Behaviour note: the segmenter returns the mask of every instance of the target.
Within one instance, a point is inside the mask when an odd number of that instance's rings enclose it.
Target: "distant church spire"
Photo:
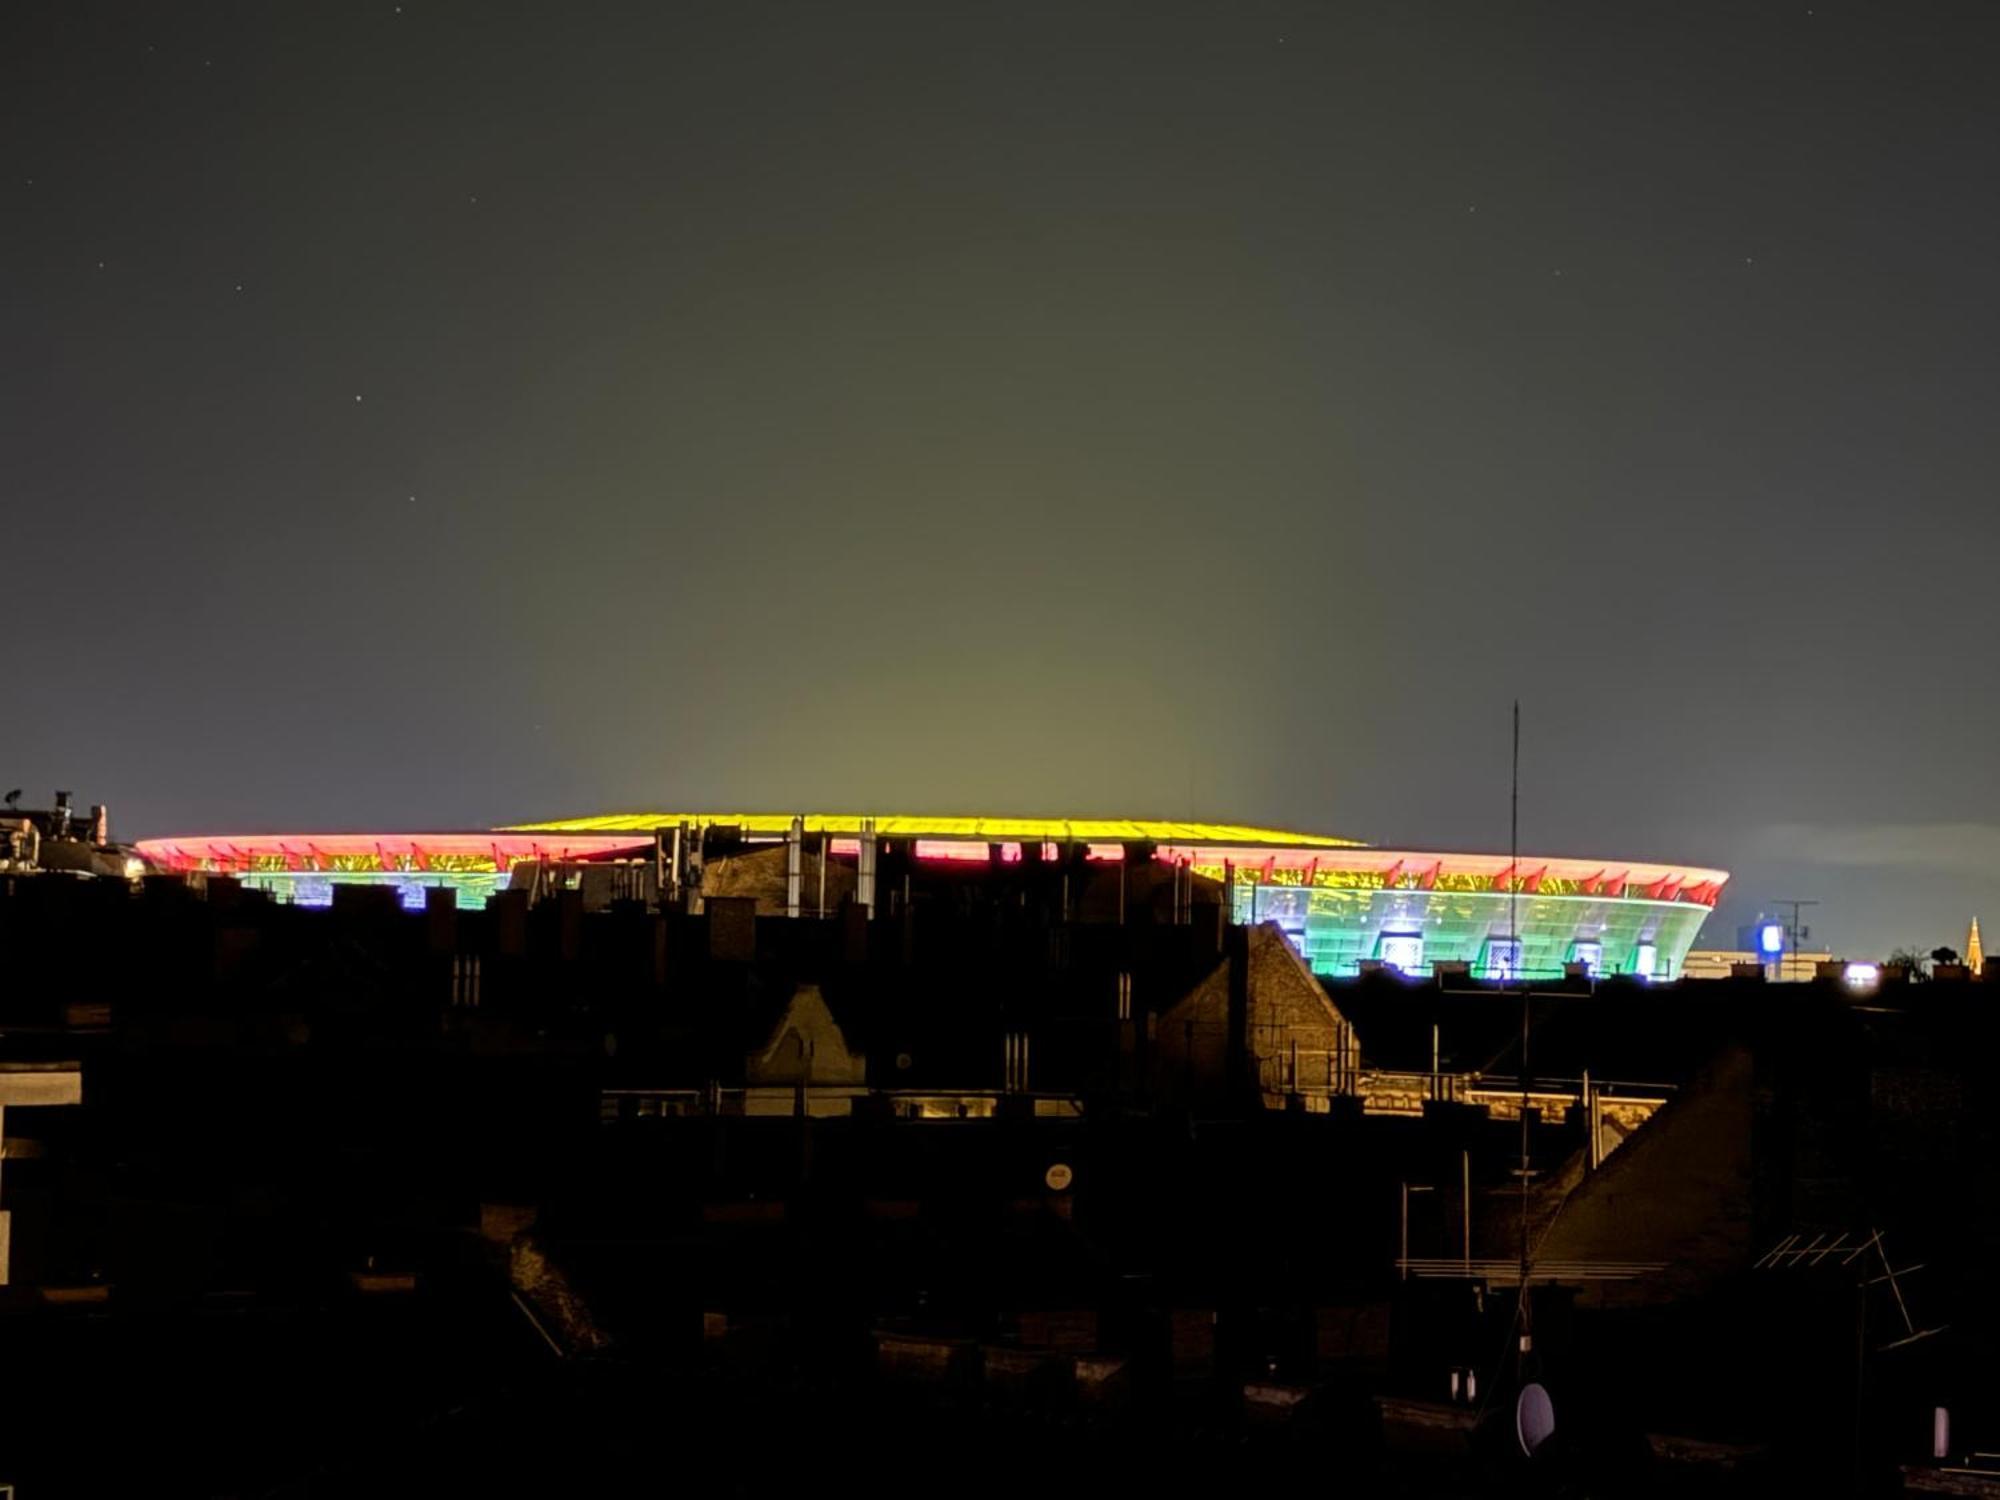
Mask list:
[[[1964,961],[1969,970],[1976,976],[1981,973],[1984,962],[1984,957],[1978,921],[1975,916],[1971,922],[1965,948]]]

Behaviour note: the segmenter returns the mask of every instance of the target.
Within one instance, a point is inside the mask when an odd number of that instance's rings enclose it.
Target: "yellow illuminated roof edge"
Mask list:
[[[1247,826],[1154,820],[875,815],[877,836],[888,838],[931,838],[993,841],[1100,842],[1142,841],[1164,843],[1288,847],[1361,848],[1360,840]],[[792,814],[648,812],[611,814],[511,825],[499,831],[519,833],[648,833],[685,822],[697,825],[737,825],[750,835],[784,836],[794,819]],[[853,836],[858,833],[865,814],[805,814],[804,822],[807,835]]]

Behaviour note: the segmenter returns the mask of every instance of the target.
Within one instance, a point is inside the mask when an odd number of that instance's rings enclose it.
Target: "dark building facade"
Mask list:
[[[1395,1466],[1413,1422],[1488,1461],[1492,1396],[1531,1372],[1558,1394],[1592,1464],[1635,1463],[1637,1451],[1750,1455],[1812,1469],[1812,1417],[1845,1400],[1877,1466],[1910,1455],[1925,1403],[1967,1407],[1990,1331],[1979,1279],[2000,1231],[1967,1183],[1994,1124],[1978,1074],[1991,1025],[1982,982],[1893,986],[1650,985],[1577,973],[1521,991],[1456,973],[1323,982],[1277,926],[1229,923],[1216,885],[1167,866],[1122,871],[1116,892],[1054,866],[888,874],[876,911],[843,901],[825,918],[759,916],[755,889],[707,894],[698,913],[547,883],[465,912],[444,892],[413,913],[389,890],[347,887],[326,910],[278,902],[222,876],[0,881],[0,1098],[8,1143],[0,1200],[11,1228],[6,1313],[37,1364],[7,1394],[39,1420],[22,1475],[46,1480],[119,1460],[64,1445],[90,1423],[43,1374],[115,1353],[139,1367],[220,1320],[295,1380],[302,1408],[224,1463],[165,1386],[140,1401],[188,1464],[222,1463],[264,1482],[343,1473],[327,1436],[362,1424],[405,1466],[476,1464],[443,1414],[613,1390],[755,1390],[722,1424],[809,1390],[823,1415],[862,1389],[932,1410],[1081,1412],[1157,1435],[1161,1454],[1209,1436],[1313,1433],[1347,1464]],[[1927,1267],[1896,1287],[1921,1339],[1896,1349],[1886,1291],[1784,1255],[1813,1238],[1848,1249],[1880,1237],[1846,1269]],[[436,1373],[376,1407],[355,1394],[415,1363]],[[1451,1376],[1476,1370],[1489,1399],[1451,1401]],[[1720,1366],[1714,1401],[1689,1398],[1688,1372]],[[1856,1297],[1875,1331],[1853,1361]],[[220,1355],[203,1378],[242,1381]]]

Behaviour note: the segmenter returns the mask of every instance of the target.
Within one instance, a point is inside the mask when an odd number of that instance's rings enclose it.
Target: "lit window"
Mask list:
[[[1599,973],[1602,962],[1602,942],[1597,940],[1577,940],[1572,945],[1571,962],[1583,965],[1587,974],[1594,977]]]
[[[1633,970],[1640,978],[1650,981],[1654,977],[1657,967],[1657,946],[1650,942],[1640,942],[1634,951]]]
[[[1487,941],[1484,971],[1486,978],[1511,979],[1518,977],[1521,969],[1521,941],[1517,938],[1492,938]]]
[[[1378,956],[1387,965],[1405,974],[1415,974],[1423,964],[1424,939],[1420,933],[1385,933],[1380,938]]]

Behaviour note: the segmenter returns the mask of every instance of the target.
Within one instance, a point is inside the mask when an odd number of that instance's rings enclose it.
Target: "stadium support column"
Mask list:
[[[786,917],[796,919],[801,915],[803,870],[802,866],[804,830],[804,819],[796,815],[791,821],[786,843]]]
[[[694,828],[684,819],[676,827],[655,829],[656,894],[662,912],[699,911],[698,884],[691,899],[688,887],[691,869],[697,862]]]
[[[661,911],[670,910],[679,897],[680,845],[679,829],[656,828],[654,832],[655,898]]]
[[[859,847],[855,901],[858,906],[872,914],[875,898],[876,873],[878,852],[874,818],[863,818],[860,825]]]

